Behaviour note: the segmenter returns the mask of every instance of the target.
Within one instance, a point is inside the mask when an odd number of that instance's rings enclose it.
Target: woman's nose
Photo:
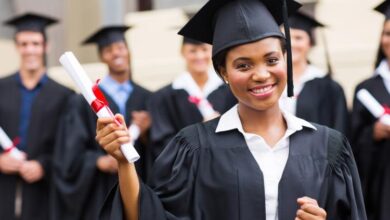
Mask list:
[[[267,69],[265,68],[256,68],[252,75],[252,79],[255,81],[264,81],[268,79],[271,75]]]

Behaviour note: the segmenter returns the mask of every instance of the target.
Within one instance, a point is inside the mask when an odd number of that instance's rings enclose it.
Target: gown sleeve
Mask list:
[[[70,209],[75,214],[80,212],[88,198],[92,184],[94,184],[95,178],[98,172],[96,165],[97,158],[103,155],[103,151],[98,148],[92,135],[89,128],[91,125],[87,116],[83,114],[83,110],[89,110],[83,106],[87,105],[81,96],[76,95],[69,100],[67,111],[61,119],[59,128],[57,134],[56,148],[54,156],[54,166],[53,179],[55,187],[54,201],[58,205],[54,208],[59,216],[63,216],[60,213]]]
[[[377,153],[379,149],[377,146],[381,146],[373,139],[374,129],[374,125],[376,120],[356,97],[356,92],[360,90],[359,85],[355,91],[355,95],[353,103],[353,109],[351,117],[351,125],[352,139],[351,139],[354,155],[355,155],[360,175],[362,182],[363,189],[365,196],[368,191],[369,177],[372,171],[372,167],[376,162],[374,157]]]
[[[339,131],[347,136],[349,136],[349,114],[346,102],[346,100],[344,92],[342,88],[338,83],[334,82],[333,86],[332,84],[333,90],[333,112],[333,123],[331,127]]]
[[[167,220],[192,219],[195,207],[194,202],[196,198],[194,191],[194,182],[196,177],[199,151],[198,147],[194,146],[187,138],[183,137],[181,132],[173,138],[155,162],[153,169],[152,176],[149,186],[144,183],[140,182],[139,217],[140,220]],[[124,211],[118,185],[110,193],[100,213],[100,219],[107,220],[124,219]]]
[[[323,192],[326,199],[324,208],[327,210],[327,219],[338,220],[367,220],[365,209],[363,196],[358,172],[351,148],[346,138],[338,132],[331,130],[330,132],[328,146],[328,156],[331,172],[326,183],[328,192]]]
[[[373,137],[374,124],[376,120],[368,111],[358,99],[357,100],[356,93],[361,89],[358,87],[355,92],[353,103],[353,107],[351,124],[352,136],[352,141],[354,148],[354,153],[359,154],[362,149],[359,148],[359,146],[371,146],[375,145]]]
[[[169,98],[169,92],[168,88],[163,88],[165,89],[159,91],[152,95],[149,104],[148,109],[151,115],[153,122],[151,126],[150,133],[152,153],[152,159],[153,161],[157,158],[164,148],[168,143],[176,134],[178,130],[175,126],[173,115],[175,110],[174,107],[174,103],[172,103],[172,99]]]

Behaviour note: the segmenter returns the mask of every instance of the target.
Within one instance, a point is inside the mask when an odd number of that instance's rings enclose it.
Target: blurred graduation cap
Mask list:
[[[6,25],[12,26],[16,28],[16,33],[23,31],[31,31],[40,32],[44,34],[45,34],[45,29],[49,26],[58,22],[58,20],[44,15],[32,13],[24,13],[26,14],[16,16],[4,22],[5,26]]]
[[[211,0],[202,7],[198,13],[180,30],[179,34],[192,39],[211,44],[213,45],[213,58],[222,51],[231,47],[248,43],[263,39],[267,37],[278,37],[286,40],[287,52],[288,92],[288,96],[293,96],[291,48],[288,20],[288,14],[296,11],[302,5],[292,0]],[[278,27],[284,22],[286,33],[286,38],[282,33]]]
[[[318,21],[313,17],[307,14],[300,10],[296,13],[290,16],[289,19],[290,28],[302,30],[308,33],[313,44],[314,46],[315,42],[314,31],[317,28],[327,27],[326,26]]]
[[[289,20],[290,28],[295,29],[297,29],[305,31],[309,35],[311,42],[313,46],[316,44],[316,39],[314,35],[314,30],[317,28],[323,28],[327,26],[323,24],[317,20],[312,16],[308,14],[307,14],[301,10],[299,10],[299,11],[289,17]],[[326,62],[328,70],[328,74],[331,75],[333,71],[331,66],[329,52],[326,38],[324,32],[321,31],[324,48]]]
[[[98,48],[101,49],[113,43],[118,42],[126,42],[125,36],[125,32],[132,27],[128,26],[122,25],[112,25],[110,26],[106,26],[101,28],[94,33],[82,42],[82,45],[91,44],[97,44]]]
[[[386,20],[390,19],[390,1],[388,0],[386,0],[380,4],[376,7],[375,6],[374,10],[381,13],[385,16]]]

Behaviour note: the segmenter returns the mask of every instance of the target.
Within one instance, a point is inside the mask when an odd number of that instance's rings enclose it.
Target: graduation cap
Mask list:
[[[249,43],[269,37],[279,37],[287,40],[286,44],[287,48],[288,86],[288,95],[293,96],[292,68],[291,51],[290,36],[288,22],[288,14],[296,11],[302,5],[292,0],[211,0],[202,7],[198,13],[180,30],[179,34],[183,36],[213,45],[213,58],[222,51],[231,47]],[[286,37],[281,33],[279,26],[284,22],[286,33]]]
[[[314,29],[317,28],[321,27],[325,27],[326,26],[315,19],[315,18],[301,11],[298,11],[298,12],[294,14],[289,17],[289,22],[290,28],[302,30],[308,33],[313,43],[315,42],[313,34]]]
[[[309,35],[312,45],[315,45],[316,41],[315,37],[314,36],[314,30],[317,28],[322,28],[327,26],[323,24],[317,20],[313,17],[305,13],[301,10],[299,10],[299,11],[289,17],[289,22],[290,28],[295,29],[297,29],[305,31]],[[329,74],[332,74],[332,68],[330,62],[329,50],[328,49],[326,38],[323,32],[321,32],[323,41],[325,54],[326,62]]]
[[[122,42],[120,41],[126,42],[125,36],[124,34],[127,30],[131,28],[130,26],[120,25],[112,25],[114,26],[109,26],[103,27],[101,28],[90,36],[85,40],[81,43],[84,45],[93,43],[97,44],[99,49],[101,49],[113,43],[118,42]]]
[[[50,17],[38,14],[31,13],[27,13],[25,14],[16,16],[4,22],[5,26],[6,25],[12,26],[16,28],[16,33],[23,31],[31,31],[40,32],[44,34],[45,34],[45,28],[49,26],[58,22],[58,20]]]
[[[200,41],[184,36],[183,37],[182,45],[187,44],[200,45],[205,43],[201,41]],[[190,9],[183,9],[183,11],[187,20],[190,20],[196,13],[196,11],[192,8],[188,8]],[[175,29],[180,29],[183,27],[181,26],[179,27],[175,27]]]
[[[386,20],[390,19],[390,1],[386,0],[380,4],[376,7],[373,9],[376,10],[376,11],[381,13],[385,16]]]

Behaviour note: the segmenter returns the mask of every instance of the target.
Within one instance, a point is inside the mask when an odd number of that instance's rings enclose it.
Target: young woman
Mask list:
[[[325,26],[312,17],[302,12],[298,12],[289,18],[289,22],[291,29],[292,57],[294,74],[294,97],[290,98],[285,95],[280,99],[281,108],[286,110],[305,120],[327,126],[337,130],[347,135],[348,130],[348,111],[345,96],[342,87],[330,77],[330,71],[327,73],[311,64],[308,57],[310,50],[315,46],[315,42],[314,30],[318,27],[323,27]]]
[[[151,137],[153,157],[152,162],[157,157],[168,143],[180,130],[189,125],[208,120],[216,117],[224,113],[238,102],[234,97],[229,89],[211,68],[211,45],[199,41],[184,37],[181,52],[182,56],[185,61],[187,71],[176,77],[172,83],[164,87],[152,95],[149,111],[150,111],[153,121],[151,129]]]
[[[219,118],[187,127],[179,132],[169,143],[156,161],[149,186],[138,180],[134,165],[127,163],[119,149],[120,144],[129,141],[129,137],[124,126],[116,126],[111,119],[99,119],[96,137],[102,147],[119,161],[119,187],[109,195],[101,214],[101,219],[176,219],[219,219],[230,220],[247,219],[278,220],[339,219],[366,219],[358,174],[348,142],[341,134],[331,129],[318,125],[313,125],[280,109],[278,102],[288,80],[284,56],[285,38],[279,29],[283,17],[287,18],[287,5],[285,1],[282,15],[282,1],[239,0],[241,1],[209,1],[179,33],[186,36],[213,44],[213,62],[218,72],[229,85],[239,104],[234,107]],[[295,1],[287,1],[291,12],[298,7]]]
[[[369,219],[381,220],[388,219],[390,215],[390,211],[388,207],[390,200],[390,163],[388,157],[390,154],[390,126],[383,123],[372,115],[356,97],[355,94],[352,116],[352,130],[353,138],[352,140],[360,174],[362,178],[362,184],[365,195],[367,214]],[[390,60],[390,1],[385,1],[375,9],[384,14],[386,19],[384,23],[377,60],[375,65],[376,69],[373,76],[359,84],[356,89],[356,93],[362,89],[368,90],[375,99],[387,109],[387,114],[390,114],[389,108],[390,104],[390,67],[389,69]]]

